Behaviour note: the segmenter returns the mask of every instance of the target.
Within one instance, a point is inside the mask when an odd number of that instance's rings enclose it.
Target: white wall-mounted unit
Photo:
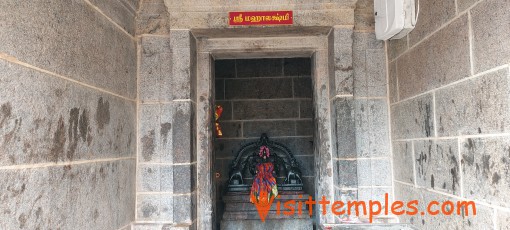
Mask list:
[[[405,36],[414,29],[418,18],[419,10],[419,1],[417,5],[418,12],[415,11],[415,0],[374,0],[375,24],[376,38],[380,40],[399,39]]]

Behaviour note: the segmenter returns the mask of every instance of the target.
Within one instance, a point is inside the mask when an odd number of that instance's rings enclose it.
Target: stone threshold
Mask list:
[[[320,229],[329,230],[335,230],[354,229],[367,229],[388,230],[414,230],[418,228],[408,224],[338,224],[336,225],[330,225],[324,226]]]

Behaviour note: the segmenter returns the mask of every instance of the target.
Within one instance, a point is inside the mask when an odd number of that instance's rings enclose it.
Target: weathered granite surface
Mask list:
[[[253,220],[231,221],[222,221],[221,225],[221,229],[229,230],[248,229],[259,230],[282,229],[308,230],[313,229],[313,224],[312,219],[286,219],[282,220],[266,220],[264,223],[259,220]]]

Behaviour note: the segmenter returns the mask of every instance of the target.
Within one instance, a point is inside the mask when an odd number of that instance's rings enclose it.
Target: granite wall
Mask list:
[[[510,224],[510,213],[508,200],[510,179],[508,170],[510,134],[509,97],[510,30],[508,26],[510,2],[502,0],[464,1],[445,0],[421,1],[421,14],[415,29],[405,38],[388,42],[387,52],[390,77],[391,118],[395,189],[396,199],[403,200],[417,199],[424,204],[432,200],[474,200],[477,205],[477,216],[402,216],[400,221],[413,223],[416,227],[426,229],[506,229]]]
[[[373,0],[360,0],[356,3],[354,29],[335,28],[332,34],[334,42],[330,51],[334,57],[335,92],[333,110],[336,118],[333,125],[336,138],[335,174],[337,175],[335,183],[335,200],[375,200],[384,201],[384,196],[387,192],[391,201],[393,197],[392,166],[391,151],[389,133],[389,106],[385,46],[384,42],[376,40],[375,35],[373,8]],[[336,41],[346,41],[345,37],[352,37],[352,45]],[[374,221],[384,223],[389,221],[385,216]],[[340,223],[347,216],[338,216],[335,222]],[[392,217],[391,222],[396,218]]]
[[[196,229],[196,149],[195,114],[196,100],[195,91],[196,86],[192,81],[194,74],[194,65],[196,57],[193,38],[189,30],[170,30],[167,25],[168,15],[163,0],[142,1],[136,20],[136,38],[138,45],[138,101],[139,105],[138,116],[138,133],[136,205],[136,217],[131,229]]]
[[[197,224],[197,183],[196,126],[197,96],[195,39],[188,29],[226,27],[226,12],[236,10],[275,10],[283,7],[295,11],[295,26],[333,26],[329,39],[330,70],[319,68],[321,82],[329,72],[330,88],[322,87],[317,93],[330,98],[332,111],[319,111],[322,116],[333,115],[332,127],[337,140],[320,148],[325,159],[319,177],[335,177],[336,200],[346,196],[363,199],[378,197],[392,188],[388,178],[391,166],[388,143],[387,98],[383,43],[374,40],[371,0],[354,1],[348,0],[335,2],[318,0],[305,3],[286,1],[276,4],[269,0],[260,1],[256,5],[239,2],[227,6],[222,3],[207,1],[178,2],[170,0],[144,0],[139,4],[137,0],[102,1],[94,0],[73,0],[64,4],[52,1],[32,2],[18,2],[0,1],[1,24],[0,51],[0,93],[0,208],[0,228],[58,228],[69,229],[78,226],[89,229],[150,228],[170,228],[195,229]],[[306,110],[293,117],[294,130],[285,128],[285,122],[276,122],[279,131],[292,132],[274,135],[307,139],[294,152],[300,152],[304,162],[311,147],[309,129],[312,121]],[[244,128],[264,128],[256,118],[242,123],[239,137],[235,119],[225,125],[226,138],[252,138]],[[292,79],[293,96],[306,91],[306,82],[312,82],[307,74],[285,74],[286,59],[281,61],[283,82]],[[483,66],[493,64],[492,55],[485,55],[490,49],[472,46],[475,56],[480,50],[477,63]],[[305,108],[311,99],[306,95],[298,100],[298,109]],[[322,49],[314,63],[323,63],[327,60]],[[474,35],[474,44],[486,44],[483,35],[478,41]],[[473,11],[468,22],[474,21],[478,11]],[[309,169],[315,164],[308,161],[302,164]],[[329,167],[332,160],[336,164],[332,173]],[[304,81],[305,90],[296,90]],[[506,45],[495,49],[506,50]],[[402,44],[397,50],[404,52]]]
[[[76,229],[118,229],[126,227],[134,220],[135,197],[136,95],[136,43],[134,39],[134,17],[138,1],[100,1],[74,0],[65,2],[53,1],[0,1],[0,131],[0,229]]]

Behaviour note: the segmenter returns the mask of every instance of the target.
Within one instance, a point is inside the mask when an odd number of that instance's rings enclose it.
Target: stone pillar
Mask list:
[[[329,59],[328,50],[324,49],[318,49],[315,53],[312,63],[312,72],[314,93],[313,97],[314,103],[314,116],[316,129],[315,130],[315,142],[314,146],[315,160],[316,190],[315,199],[318,200],[324,197],[330,200],[334,195],[333,157],[331,120],[329,95],[330,93],[328,88],[329,82],[330,70],[328,60]],[[321,206],[317,205],[315,212],[318,224],[329,224],[334,223],[334,215],[330,212],[326,212],[326,215],[322,215]]]
[[[191,37],[189,30],[171,30],[170,36],[142,36],[140,40],[139,100],[139,148],[138,153],[137,222],[150,222],[155,224],[143,224],[153,226],[176,226],[195,229],[196,211],[196,159],[194,123],[195,119],[195,93],[192,88],[194,59],[192,53],[194,49],[190,41]]]
[[[330,35],[330,55],[332,59],[332,71],[330,83],[330,90],[332,121],[332,127],[334,135],[333,144],[334,152],[333,156],[334,160],[334,199],[340,201],[353,200],[357,199],[357,179],[358,177],[356,155],[356,133],[354,115],[354,99],[353,95],[354,89],[353,48],[353,26],[334,26]],[[342,216],[336,216],[334,220],[338,223]]]
[[[213,131],[212,122],[214,105],[212,104],[213,80],[212,74],[214,67],[210,53],[204,52],[200,52],[196,54],[197,58],[196,77],[201,81],[196,81],[197,99],[200,103],[197,103],[197,117],[198,117],[196,125],[197,132],[197,151],[203,154],[197,155],[197,167],[204,170],[198,171],[196,176],[197,184],[197,229],[214,229],[215,224],[213,216],[215,197],[214,191],[216,191],[213,181],[213,165],[214,159],[212,155],[213,151],[213,145],[212,141]]]
[[[366,201],[371,200],[376,200],[383,202],[385,198],[387,192],[391,201],[393,195],[392,191],[392,182],[391,151],[389,133],[389,102],[387,94],[388,84],[386,66],[386,56],[384,48],[384,42],[376,40],[374,31],[366,30],[354,30],[354,37],[353,55],[354,65],[354,106],[356,137],[356,149],[358,180],[358,199]]]
[[[183,105],[182,110],[177,110],[177,114],[173,114],[174,124],[174,137],[173,156],[175,168],[173,174],[179,178],[174,177],[174,224],[179,225],[189,225],[191,230],[196,228],[196,207],[197,203],[196,182],[196,166],[197,160],[195,143],[196,141],[195,123],[196,95],[194,80],[195,72],[195,51],[193,39],[189,30],[170,30],[170,44],[172,51],[172,64],[171,89],[174,97],[173,101],[179,104]]]

